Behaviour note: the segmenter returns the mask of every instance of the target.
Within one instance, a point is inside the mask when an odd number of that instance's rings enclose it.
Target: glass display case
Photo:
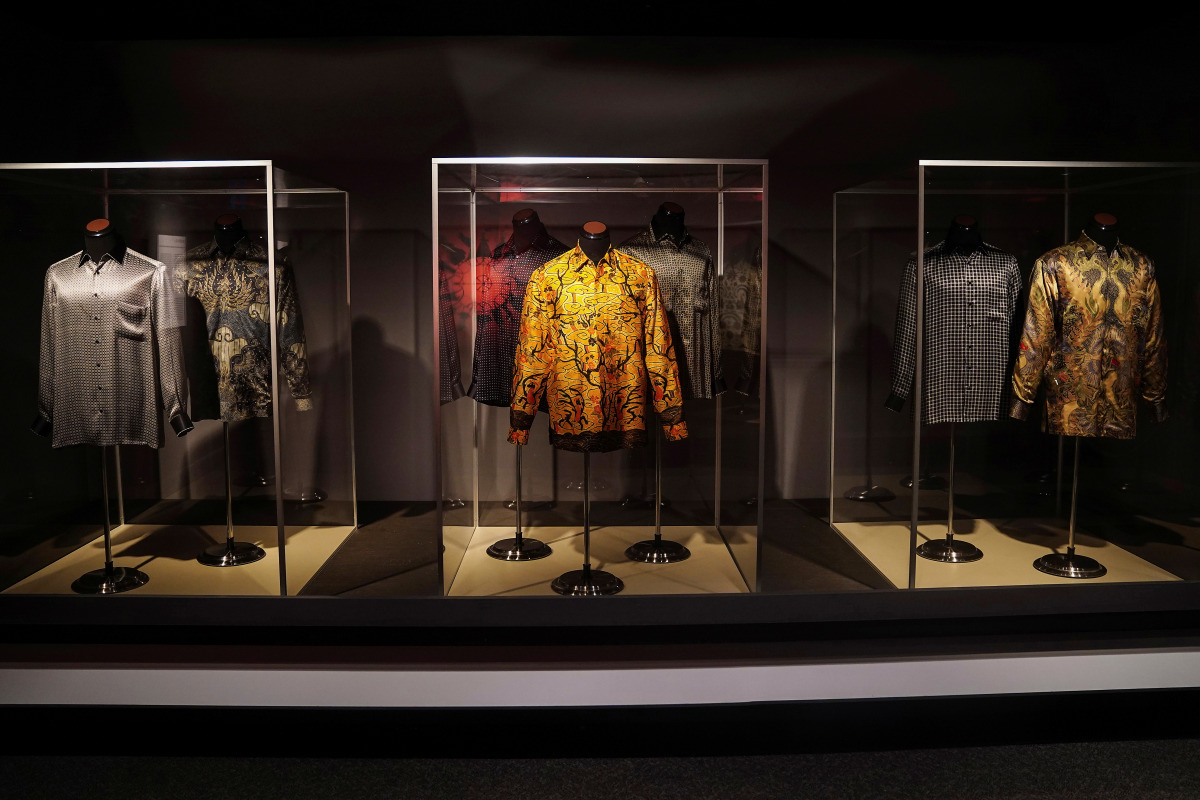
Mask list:
[[[515,158],[440,158],[432,161],[434,306],[438,371],[436,386],[442,585],[447,595],[741,593],[756,590],[764,446],[762,424],[767,162],[754,160]],[[569,260],[579,241],[584,249],[593,241],[626,255],[608,257],[573,311],[550,304],[539,322],[524,318],[526,292],[562,291],[591,260]],[[511,411],[516,354],[543,367],[536,394],[517,396],[530,405]],[[572,439],[594,412],[617,439]],[[510,423],[520,418],[527,445],[511,445]],[[615,375],[624,370],[635,376],[618,402]],[[610,305],[601,284],[630,301]],[[687,436],[674,425],[681,405]],[[579,385],[564,377],[570,364]]]
[[[0,587],[8,594],[118,593],[194,595],[296,595],[356,526],[351,389],[347,193],[275,168],[270,161],[0,164],[0,234],[10,258],[15,318],[6,347],[15,370],[6,396],[5,469]]]
[[[916,173],[855,188],[835,195],[834,383],[829,516],[832,526],[892,585],[911,588],[1194,581],[1200,578],[1196,513],[1196,314],[1197,282],[1188,258],[1195,236],[1200,167],[1190,164],[1055,162],[921,161]]]

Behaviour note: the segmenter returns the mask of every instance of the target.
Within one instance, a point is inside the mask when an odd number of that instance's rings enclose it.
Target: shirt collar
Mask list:
[[[93,264],[88,268],[93,271],[97,271],[103,267],[105,263],[111,260],[117,263],[123,263],[127,247],[123,244],[119,244],[112,253],[107,253],[101,257],[99,263],[92,260],[86,249],[81,251],[77,267],[83,267],[87,264]]]
[[[673,234],[667,231],[659,232],[655,229],[652,219],[649,226],[652,238],[657,242],[662,242],[667,241],[673,244],[677,247],[680,247],[690,239],[690,233],[686,227],[683,228],[682,236],[677,239]]]
[[[568,267],[574,271],[578,271],[587,264],[592,263],[582,249],[577,239],[577,244],[568,259]],[[614,249],[610,246],[603,257],[594,265],[602,270],[602,268],[610,265],[610,259]]]
[[[1082,249],[1087,258],[1092,258],[1098,250],[1104,250],[1104,248],[1093,240],[1085,231],[1081,231],[1080,237],[1076,242]],[[1114,255],[1119,253],[1123,248],[1123,244],[1118,237],[1116,245],[1114,249]]]
[[[250,246],[250,239],[248,235],[239,239],[229,257],[244,257]],[[220,250],[215,237],[214,237],[209,246],[209,257],[214,258],[223,255]]]

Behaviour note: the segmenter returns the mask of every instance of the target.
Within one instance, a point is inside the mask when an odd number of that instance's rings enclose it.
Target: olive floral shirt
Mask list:
[[[1025,420],[1035,399],[1039,384],[1046,384],[1046,429],[1049,434],[1126,439],[1135,437],[1137,398],[1149,403],[1158,422],[1166,418],[1165,398],[1167,361],[1161,299],[1151,258],[1124,243],[1118,243],[1112,256],[1084,233],[1079,239],[1048,252],[1036,261],[1030,279],[1029,302],[1012,381],[1014,395],[1011,416]]]

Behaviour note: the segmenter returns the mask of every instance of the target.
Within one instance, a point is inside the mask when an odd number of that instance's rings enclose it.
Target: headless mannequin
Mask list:
[[[608,228],[604,223],[597,221],[591,221],[584,224],[579,239],[579,246],[589,260],[597,265],[611,247],[611,238]]]
[[[1106,250],[1110,256],[1114,253],[1118,242],[1118,224],[1117,219],[1114,215],[1107,213],[1096,213],[1086,225],[1084,231],[1090,238]]]
[[[665,202],[659,208],[652,219],[652,227],[657,238],[669,233],[679,243],[682,239],[685,232],[684,221],[685,217],[684,208],[672,202]]]
[[[529,209],[522,209],[514,214],[512,221],[513,229],[513,244],[517,254],[521,254],[528,250],[539,236],[548,236],[545,228],[536,211]]]
[[[978,222],[974,216],[963,214],[955,217],[950,226],[945,240],[952,249],[962,255],[966,255],[980,248],[983,242],[978,226]]]
[[[101,260],[106,254],[118,261],[123,258],[125,248],[122,238],[107,219],[96,219],[86,224],[85,230],[84,250],[95,264],[99,264]]]
[[[233,253],[238,242],[247,236],[241,219],[235,214],[230,213],[218,217],[214,224],[214,235],[217,246],[221,253],[227,256]]]

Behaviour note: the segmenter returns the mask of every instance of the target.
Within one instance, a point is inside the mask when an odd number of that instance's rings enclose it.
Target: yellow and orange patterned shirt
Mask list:
[[[603,452],[647,444],[647,415],[651,407],[658,413],[667,441],[687,437],[677,363],[667,320],[654,271],[640,260],[611,248],[596,264],[577,246],[533,271],[526,289],[514,366],[509,442],[525,445],[539,404],[544,395],[550,414],[550,444],[560,449],[584,452]]]
[[[1075,241],[1054,249],[1037,260],[1030,278],[1029,303],[1012,379],[1014,396],[1011,417],[1025,419],[1043,380],[1046,386],[1046,429],[1049,434],[1126,439],[1135,437],[1137,397],[1149,403],[1157,420],[1164,420],[1167,359],[1161,300],[1152,260],[1141,252],[1120,242],[1112,255],[1085,234]]]

